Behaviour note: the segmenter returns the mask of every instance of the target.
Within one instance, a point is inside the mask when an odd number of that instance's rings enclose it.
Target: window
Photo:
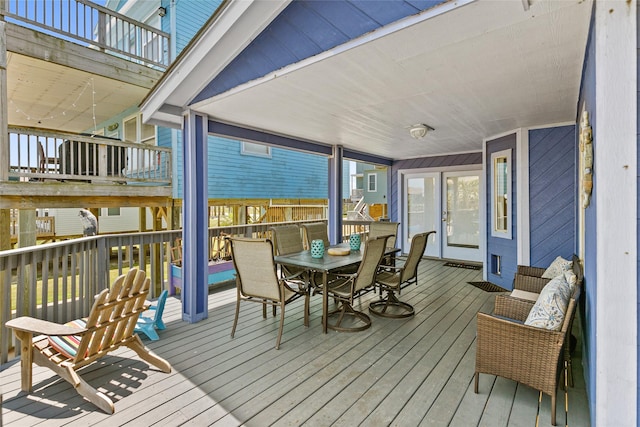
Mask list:
[[[99,214],[101,216],[111,217],[116,216],[120,216],[121,214],[120,209],[121,208],[118,207],[114,208],[104,208],[100,209]]]
[[[249,155],[263,157],[271,157],[271,149],[269,146],[265,145],[247,142],[242,142],[241,154],[245,155]]]
[[[367,183],[368,183],[367,187],[367,191],[370,192],[376,192],[377,190],[377,175],[374,173],[370,173],[372,174],[367,174]]]
[[[505,150],[493,153],[491,156],[492,164],[491,168],[492,184],[492,236],[509,239],[512,239],[511,226],[511,178],[510,174],[511,166],[511,150]]]

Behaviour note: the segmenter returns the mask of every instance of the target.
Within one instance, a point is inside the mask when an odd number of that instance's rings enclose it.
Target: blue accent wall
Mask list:
[[[445,0],[408,0],[382,1],[362,0],[358,1],[336,0],[332,1],[310,0],[294,0],[267,27],[261,34],[257,37],[194,99],[194,103],[214,96],[239,85],[266,75],[271,72],[326,51],[388,24],[448,1]]]
[[[251,198],[296,199],[326,199],[328,195],[328,159],[324,156],[272,147],[270,157],[241,154],[242,143],[237,140],[213,136],[208,136],[208,171],[208,198],[246,199]],[[182,152],[174,150],[173,161],[178,161],[178,175],[173,177],[176,198],[183,198],[184,177],[180,158]],[[170,129],[163,129],[163,140],[170,140]],[[182,148],[182,135],[178,133],[178,146]]]
[[[205,1],[183,0],[175,0],[175,8],[171,7],[171,0],[161,0],[161,5],[167,10],[167,14],[162,19],[161,23],[162,31],[169,33],[171,32],[171,14],[175,12],[176,22],[176,33],[175,37],[176,49],[176,55],[178,55],[213,14],[223,1],[221,0],[209,0]]]
[[[584,279],[582,300],[579,304],[583,326],[583,352],[582,356],[583,372],[585,380],[591,420],[596,420],[596,354],[597,278],[597,239],[596,228],[597,212],[595,195],[597,191],[597,165],[593,177],[593,189],[590,206],[585,211],[585,230]],[[594,135],[597,124],[596,101],[596,88],[595,45],[594,40],[595,26],[592,18],[589,37],[586,49],[577,115],[583,104],[587,107]],[[594,139],[593,144],[594,152],[598,141]],[[577,209],[583,209],[580,202]],[[575,120],[579,123],[579,116]]]
[[[518,198],[516,180],[517,175],[516,164],[517,155],[516,150],[516,135],[512,134],[487,142],[486,147],[485,183],[486,187],[487,237],[487,256],[486,260],[487,280],[506,289],[513,290],[513,280],[517,267],[517,215],[516,210]],[[511,149],[511,229],[512,239],[491,236],[493,210],[492,206],[493,194],[493,187],[491,157],[492,153],[509,149]],[[500,256],[500,274],[494,274],[492,270],[492,256]]]
[[[391,221],[401,221],[398,217],[398,205],[400,198],[398,191],[398,170],[404,170],[430,168],[442,168],[451,166],[472,165],[482,165],[482,152],[452,155],[428,157],[417,158],[397,161],[393,162],[391,169],[391,174],[390,187],[388,190],[389,216]]]
[[[576,248],[576,193],[577,189],[576,174],[576,125],[560,127],[534,130],[529,131],[529,196],[530,208],[529,212],[530,234],[530,265],[534,266],[547,267],[558,255],[570,260]]]
[[[226,138],[209,136],[208,140],[209,150],[209,198],[276,198],[303,199],[328,198],[328,157],[271,147],[271,157],[264,157],[241,154],[242,142]]]

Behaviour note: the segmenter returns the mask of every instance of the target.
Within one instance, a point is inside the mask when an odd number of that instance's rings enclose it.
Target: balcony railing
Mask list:
[[[171,149],[151,145],[137,144],[96,136],[56,132],[38,129],[9,126],[9,180],[24,181],[41,181],[46,179],[116,183],[144,183],[156,185],[171,185]]]
[[[46,238],[50,238],[55,236],[55,217],[49,216],[45,216],[43,217],[36,217],[36,238],[41,239]],[[11,236],[12,241],[18,237],[19,231],[19,226],[18,217],[11,216],[10,221],[10,227],[9,231]]]
[[[151,65],[163,70],[170,64],[169,45],[170,35],[150,26],[86,0],[39,0],[35,1],[15,0],[2,0],[0,4],[0,14],[16,21],[37,27],[85,45],[116,54],[143,64]]]
[[[30,316],[59,323],[63,323],[88,314],[95,295],[109,286],[118,275],[133,267],[138,267],[146,270],[153,284],[150,298],[157,297],[161,289],[167,287],[169,265],[176,242],[183,235],[181,230],[94,236],[4,251],[0,251],[0,326],[0,364],[7,362],[9,350],[19,344],[4,324],[10,319],[20,316]],[[257,224],[209,228],[207,237],[209,242],[210,259],[228,259],[230,254],[225,250],[224,237],[229,236],[270,237],[269,228],[284,223],[262,223]],[[343,241],[353,232],[366,233],[369,223],[344,221],[343,226]],[[301,224],[308,221],[298,221],[292,223]]]

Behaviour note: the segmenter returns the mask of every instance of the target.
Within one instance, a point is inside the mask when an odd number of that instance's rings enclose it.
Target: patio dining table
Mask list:
[[[322,272],[322,325],[323,333],[327,333],[328,301],[327,292],[323,291],[326,290],[328,274],[339,269],[353,265],[359,264],[362,260],[363,250],[351,251],[346,255],[329,255],[326,249],[322,258],[312,258],[310,250],[305,251],[283,255],[275,256],[274,261],[278,264],[300,267],[313,271]],[[400,248],[390,247],[385,249],[385,255],[390,255],[399,252]],[[349,243],[343,243],[338,245],[333,245],[329,248],[349,248]]]

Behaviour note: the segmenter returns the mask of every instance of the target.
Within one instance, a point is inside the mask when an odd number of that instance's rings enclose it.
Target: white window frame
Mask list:
[[[115,207],[117,208],[101,208],[99,214],[100,217],[118,217],[122,216],[121,208],[119,207]],[[108,211],[111,209],[118,209],[118,213],[116,214],[112,214]]]
[[[375,173],[368,173],[367,176],[367,192],[377,192],[377,174]],[[371,177],[372,178],[374,179],[372,181]]]
[[[508,239],[512,239],[512,213],[513,215],[512,199],[513,195],[512,190],[512,152],[511,148],[506,150],[498,151],[491,154],[491,205],[490,209],[491,221],[491,236],[494,237]],[[505,193],[507,198],[506,211],[506,230],[497,230],[496,191],[496,161],[501,158],[505,158],[507,166],[506,170],[507,176]]]
[[[268,158],[272,158],[271,148],[270,146],[251,142],[241,141],[241,154],[244,155],[259,157]],[[250,147],[264,147],[265,151],[264,153],[257,151],[252,151]]]

